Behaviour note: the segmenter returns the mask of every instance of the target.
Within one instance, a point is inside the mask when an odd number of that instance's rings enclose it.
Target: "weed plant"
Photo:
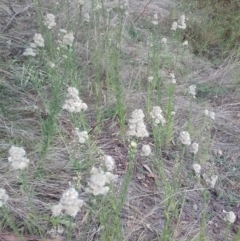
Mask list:
[[[214,112],[202,109],[199,114],[200,124],[195,123],[195,105],[197,101],[196,85],[180,84],[182,70],[179,64],[189,54],[188,43],[182,41],[182,35],[188,34],[187,29],[188,21],[185,14],[180,14],[172,26],[163,26],[168,35],[164,36],[158,28],[161,22],[156,14],[146,19],[140,15],[141,21],[146,21],[145,37],[140,44],[135,35],[135,29],[139,29],[138,21],[132,23],[129,16],[129,5],[127,1],[120,1],[113,6],[105,1],[59,1],[46,11],[41,1],[34,1],[38,24],[36,40],[26,43],[22,58],[15,66],[22,70],[21,75],[15,73],[7,74],[0,90],[2,93],[1,102],[8,105],[9,111],[1,110],[1,118],[14,123],[12,132],[8,128],[2,136],[6,144],[1,156],[4,164],[1,168],[0,211],[0,230],[11,232],[20,240],[25,240],[26,235],[39,236],[39,240],[58,239],[62,236],[67,240],[164,240],[208,240],[208,218],[210,195],[218,183],[218,176],[214,169],[208,168],[208,157],[212,141],[211,133],[215,118]],[[224,1],[219,3],[218,8],[211,1],[199,6],[199,1],[193,1],[191,7],[203,9],[208,6],[214,14],[214,24],[207,26],[217,31],[210,31],[214,39],[223,51],[237,47],[233,44],[238,37],[236,33],[238,18],[230,20],[223,7]],[[226,241],[231,235],[230,226],[237,220],[228,218],[228,212],[222,221],[226,228]],[[183,114],[177,108],[177,94],[186,100],[188,110]],[[14,91],[18,93],[17,99],[6,104],[4,97],[10,99],[6,91]],[[141,211],[134,205],[147,196],[153,196],[149,205],[143,200]],[[189,205],[191,192],[199,197],[198,203],[193,203],[195,208]],[[30,109],[27,114],[21,105],[32,105],[37,104],[35,112]],[[18,119],[19,114],[28,123],[27,127],[22,126]],[[230,36],[229,42],[218,42],[216,41],[226,35]],[[226,14],[222,25],[217,25],[221,14]],[[138,50],[130,55],[131,45],[136,45]],[[188,223],[185,233],[181,233],[183,222]],[[134,193],[135,188],[141,186],[139,193]],[[230,30],[224,25],[232,23]],[[14,75],[15,81],[7,83]],[[206,42],[206,49],[212,43]],[[188,207],[193,208],[186,214]],[[137,71],[133,66],[140,66]],[[29,95],[32,99],[26,102]],[[9,151],[12,145],[14,152]],[[15,116],[10,113],[16,111]],[[30,139],[32,132],[34,137]],[[136,234],[136,230],[142,230]]]

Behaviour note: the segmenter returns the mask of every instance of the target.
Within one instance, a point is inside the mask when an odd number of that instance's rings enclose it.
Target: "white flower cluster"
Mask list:
[[[76,127],[76,133],[78,137],[79,141],[79,143],[83,144],[84,143],[88,140],[88,132],[86,131],[79,131],[78,127],[77,129]]]
[[[182,44],[182,46],[188,46],[188,41],[186,39]]]
[[[64,109],[72,113],[79,112],[87,110],[88,107],[87,104],[82,101],[79,97],[79,93],[77,89],[73,87],[69,87],[68,90],[67,98],[64,103],[63,108]]]
[[[238,219],[237,218],[234,212],[232,211],[226,212],[228,211],[223,210],[223,214],[224,212],[226,214],[224,218],[224,221],[231,223],[236,223],[234,222]]]
[[[91,172],[92,176],[91,174],[90,180],[88,184],[89,188],[86,188],[86,191],[93,194],[95,196],[100,195],[104,195],[109,191],[109,187],[104,185],[108,184],[117,179],[117,175],[115,175],[110,172],[105,172],[100,168],[92,167]]]
[[[182,29],[186,29],[187,25],[186,27],[186,17],[184,13],[183,15],[181,15],[178,21],[173,22],[171,29],[171,30],[175,31],[178,29],[176,28]]]
[[[188,93],[189,91],[189,95],[190,94],[194,97],[192,98],[196,98],[196,85],[193,85],[189,86]]]
[[[216,183],[218,179],[218,176],[216,175],[211,176],[210,178],[205,174],[203,174],[203,177],[207,185],[208,185],[212,188],[214,188]]]
[[[83,21],[89,23],[90,21],[90,17],[89,13],[85,12],[87,13],[84,13],[83,17]]]
[[[192,165],[193,170],[196,175],[200,175],[201,170],[201,166],[199,164],[195,163]]]
[[[212,120],[215,120],[215,113],[206,109],[204,112],[206,116],[210,117]]]
[[[44,40],[41,34],[36,33],[33,38],[33,40],[34,42],[30,44],[31,45],[27,48],[25,50],[23,54],[25,56],[34,56],[32,57],[36,56],[36,51],[34,50],[38,47],[42,47],[46,46],[44,44]]]
[[[102,159],[103,159],[103,162],[108,172],[109,171],[113,171],[113,170],[115,166],[115,161],[112,156],[108,155],[104,155]]]
[[[191,141],[189,133],[186,131],[182,131],[180,134],[179,139],[183,145],[190,145],[191,143]]]
[[[154,78],[153,76],[149,76],[148,78],[148,82],[152,83],[152,82]]]
[[[158,14],[156,13],[154,13],[152,23],[154,25],[158,25]]]
[[[56,26],[55,17],[53,14],[49,13],[44,17],[44,19],[43,24],[49,29],[51,29]]]
[[[199,145],[198,143],[192,143],[190,150],[190,152],[194,154],[195,155],[196,155],[198,151]]]
[[[168,74],[170,78],[172,83],[175,84],[176,84],[176,80],[175,75],[173,72],[169,72]]]
[[[7,194],[5,189],[1,188],[0,189],[0,207],[2,207],[5,203],[6,205],[6,201],[7,202],[9,198],[8,194]]]
[[[52,209],[53,216],[58,216],[64,211],[69,215],[73,217],[75,217],[84,203],[83,200],[79,199],[78,198],[78,192],[74,189],[76,188],[70,188],[65,191],[64,191],[60,200],[59,204],[53,206]]]
[[[142,148],[141,152],[141,156],[146,156],[146,157],[150,155],[151,153],[151,147],[148,145],[143,145]]]
[[[63,41],[62,42],[63,44],[71,47],[73,43],[74,39],[74,36],[72,32],[70,32],[66,34],[63,36]]]
[[[9,154],[8,161],[10,162],[12,167],[17,170],[18,169],[22,170],[28,167],[29,161],[30,160],[25,157],[26,153],[25,151],[22,147],[18,147],[12,146],[9,150]]]
[[[162,38],[161,41],[162,44],[166,44],[167,43],[167,39],[166,38]]]
[[[166,124],[166,121],[162,114],[162,111],[160,107],[158,106],[154,106],[151,112],[150,111],[150,115],[153,120],[155,126],[159,124],[160,122],[162,126]]]
[[[41,34],[36,33],[33,38],[33,40],[36,45],[36,46],[40,47],[44,47],[45,45],[44,44],[44,40]]]
[[[78,2],[79,6],[83,6],[84,4],[84,0],[78,0]]]
[[[134,136],[142,138],[144,137],[148,137],[149,135],[148,130],[147,132],[146,126],[143,121],[143,120],[145,116],[142,110],[141,109],[137,109],[133,111],[131,115],[131,119],[129,119],[129,129],[127,133],[130,136]]]

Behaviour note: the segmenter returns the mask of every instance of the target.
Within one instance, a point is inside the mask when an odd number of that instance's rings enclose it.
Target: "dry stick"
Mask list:
[[[28,10],[32,5],[29,5],[27,6],[21,10],[17,12],[14,14],[6,25],[1,32],[3,33],[4,32],[8,29],[9,25],[11,24],[14,19],[14,18]]]
[[[152,0],[149,0],[147,4],[145,5],[143,10],[134,21],[134,23],[138,20],[140,16],[144,13],[147,7],[150,3]]]

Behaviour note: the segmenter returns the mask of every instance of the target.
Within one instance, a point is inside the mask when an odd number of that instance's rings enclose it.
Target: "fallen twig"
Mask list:
[[[6,31],[14,19],[19,15],[23,13],[29,9],[31,6],[32,8],[32,5],[28,5],[19,11],[13,14],[11,18],[7,24],[6,25],[1,32],[2,32],[2,33]]]
[[[143,10],[137,17],[134,21],[134,23],[138,20],[140,16],[144,13],[147,7],[150,3],[152,0],[149,0],[147,4],[145,5]]]

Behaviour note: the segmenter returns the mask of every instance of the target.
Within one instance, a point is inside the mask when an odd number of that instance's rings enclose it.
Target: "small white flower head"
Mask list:
[[[137,148],[137,143],[133,141],[130,142],[130,147],[135,148]]]
[[[192,98],[196,98],[196,85],[193,85],[189,86],[188,93],[189,91],[189,95],[190,94],[194,97]]]
[[[192,165],[193,170],[196,175],[199,175],[201,171],[201,166],[199,164],[195,163]]]
[[[143,120],[145,116],[142,110],[141,109],[137,109],[133,111],[130,119],[129,120],[129,129],[127,133],[127,135],[132,136],[140,137],[141,138],[150,136],[149,135],[149,134],[143,121]]]
[[[5,204],[6,204],[9,198],[8,194],[7,194],[5,189],[1,188],[0,189],[0,207],[1,207]]]
[[[208,178],[206,174],[204,174],[203,177],[205,180],[206,184],[210,186],[212,188],[214,188],[216,183],[218,179],[218,176],[216,175],[214,175],[209,178]]]
[[[177,27],[178,27],[178,23],[177,22],[173,22],[171,29],[171,30],[176,31]]]
[[[205,109],[204,114],[205,112],[205,115],[209,117],[213,120],[215,120],[215,113],[212,111],[208,111],[210,110]]]
[[[47,63],[50,68],[55,68],[55,64],[53,62],[49,61]]]
[[[47,16],[44,17],[44,21],[43,22],[45,26],[49,29],[52,29],[55,25],[56,27],[55,16],[53,14],[49,13],[45,15]]]
[[[108,171],[113,171],[113,170],[115,166],[115,160],[109,155],[105,155],[103,156],[104,164],[105,166]]]
[[[63,209],[63,207],[60,202],[59,204],[52,206],[51,209],[53,216],[57,217],[58,216],[60,215]]]
[[[154,13],[152,23],[154,25],[158,25],[158,14],[156,13]]]
[[[183,15],[181,15],[178,21],[178,26],[177,27],[181,29],[186,29],[186,23],[185,22],[186,18],[184,13]]]
[[[73,217],[75,217],[84,203],[83,200],[79,199],[78,198],[78,192],[74,189],[76,188],[70,188],[65,191],[64,191],[60,200],[59,204],[53,206],[52,208],[52,212],[54,216],[59,216],[63,210],[64,211],[67,212],[65,213]]]
[[[196,155],[198,151],[199,145],[198,143],[192,143],[190,150],[190,152],[194,154],[195,155]]]
[[[116,176],[109,172],[104,173],[104,171],[100,168],[93,167],[91,170],[91,174],[90,180],[88,184],[89,188],[86,189],[87,192],[91,193],[95,196],[100,195],[106,195],[109,190],[109,187],[105,185],[117,179],[117,176]]]
[[[8,160],[11,164],[12,167],[17,170],[18,169],[22,170],[28,167],[29,161],[30,160],[25,157],[26,152],[25,151],[22,147],[18,147],[12,146],[9,151],[9,155]]]
[[[89,13],[85,12],[87,13],[84,13],[83,17],[83,21],[89,23],[90,21],[90,17]]]
[[[79,141],[79,143],[83,144],[84,143],[88,140],[88,132],[86,131],[79,131],[78,127],[77,129],[76,127],[76,133],[78,137]]]
[[[67,31],[64,29],[60,29],[60,31],[59,29],[60,33],[67,34]],[[60,35],[59,33],[58,35]]]
[[[97,11],[101,9],[102,9],[102,4],[98,1],[96,1],[94,10]]]
[[[161,41],[162,44],[166,44],[167,43],[167,39],[166,38],[162,38]]]
[[[188,41],[186,39],[182,44],[182,46],[188,46]]]
[[[78,2],[79,6],[83,6],[84,4],[84,0],[78,0]]]
[[[30,43],[29,47],[34,49],[37,48],[37,44],[35,43]]]
[[[166,121],[162,114],[162,111],[160,107],[158,106],[154,106],[151,112],[150,113],[151,118],[153,119],[153,123],[155,126],[161,123],[162,126],[166,124]]]
[[[71,47],[73,43],[74,39],[73,33],[71,32],[68,33],[63,36],[63,41],[62,42],[63,44]]]
[[[191,141],[189,133],[186,131],[182,131],[180,134],[179,139],[183,145],[190,145],[191,143]]]
[[[151,153],[151,147],[148,145],[143,145],[142,148],[141,152],[141,156],[146,156],[146,157],[150,155]]]
[[[148,78],[148,82],[152,83],[153,79],[154,79],[153,76],[149,76]]]
[[[224,213],[226,214],[224,218],[224,221],[231,223],[236,223],[234,222],[238,219],[237,218],[234,212],[232,211],[226,212],[224,209],[223,212]]]
[[[33,40],[36,45],[36,46],[40,47],[44,47],[45,45],[44,44],[44,40],[41,34],[35,34],[33,38]]]
[[[170,78],[172,83],[175,84],[176,84],[176,80],[175,75],[173,72],[169,72],[168,74]]]
[[[33,48],[27,47],[29,48],[26,48],[23,54],[25,56],[31,56],[35,57],[36,56],[36,52],[34,52]]]

